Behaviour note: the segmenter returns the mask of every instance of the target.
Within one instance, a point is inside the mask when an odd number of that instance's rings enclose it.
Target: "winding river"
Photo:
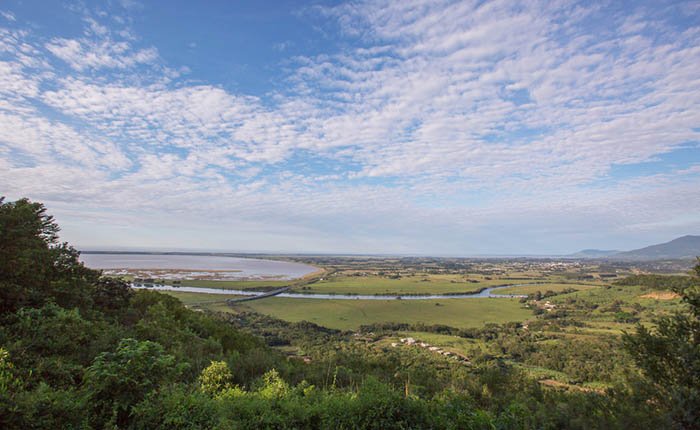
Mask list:
[[[81,258],[87,266],[105,270],[105,273],[116,275],[132,274],[138,277],[146,277],[176,279],[188,279],[194,275],[214,277],[218,279],[237,280],[266,279],[287,280],[299,278],[318,269],[311,266],[294,262],[212,255],[199,255],[144,253],[83,253]],[[527,296],[515,294],[497,294],[500,289],[525,285],[537,285],[532,283],[504,285],[486,288],[480,292],[456,294],[394,295],[300,293],[277,290],[272,294],[279,297],[299,299],[344,300],[421,300],[485,298],[519,298]],[[263,295],[270,296],[270,292],[183,286],[168,284],[155,284],[132,283],[132,288],[226,295],[246,296],[250,297]],[[184,267],[197,269],[180,269]]]
[[[519,298],[526,297],[526,295],[512,294],[498,294],[493,292],[502,289],[527,285],[539,285],[537,284],[513,284],[487,288],[477,293],[451,294],[402,295],[370,295],[307,293],[290,293],[284,292],[276,295],[275,297],[302,299],[343,300],[419,300],[452,299],[481,298]],[[144,286],[143,284],[132,284],[132,288],[139,289],[150,289],[158,291],[175,291],[199,293],[250,296],[262,295],[267,293],[257,291],[194,287],[163,285]]]

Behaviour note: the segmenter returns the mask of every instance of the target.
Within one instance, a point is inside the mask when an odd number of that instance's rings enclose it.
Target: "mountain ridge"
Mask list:
[[[590,249],[584,249],[574,253],[570,254],[565,257],[578,258],[601,258],[616,254],[621,252],[618,250],[612,250]]]
[[[613,251],[593,249],[585,249],[572,254],[567,255],[567,257],[576,258],[598,258],[616,260],[654,260],[694,258],[700,255],[700,235],[685,235],[663,243],[655,244],[640,248],[627,251]]]
[[[615,254],[612,257],[620,259],[638,259],[645,260],[668,259],[672,259],[693,258],[700,255],[700,235],[685,235],[664,243],[652,245],[645,247]]]

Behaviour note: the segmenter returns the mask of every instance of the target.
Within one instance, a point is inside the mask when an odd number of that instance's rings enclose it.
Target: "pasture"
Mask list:
[[[175,291],[159,291],[160,293],[169,295],[177,298],[185,305],[190,306],[196,304],[204,303],[223,302],[227,299],[243,297],[238,295],[228,294],[213,294],[199,293]]]
[[[326,327],[347,330],[354,330],[365,324],[386,322],[409,323],[442,324],[460,328],[480,327],[487,323],[501,323],[522,321],[532,317],[531,312],[515,299],[455,299],[433,300],[339,300],[297,299],[273,297],[239,304],[232,308],[226,305],[213,305],[209,309],[228,312],[239,310],[250,310],[292,322],[309,321]]]
[[[484,288],[492,286],[513,283],[513,281],[507,281],[496,278],[489,279],[478,275],[424,274],[407,275],[396,279],[384,276],[371,275],[349,276],[342,274],[328,277],[320,281],[295,288],[296,292],[313,293],[359,294],[394,294],[398,295],[405,294],[437,294],[477,292]]]
[[[501,289],[496,292],[499,294],[522,294],[526,295],[535,293],[539,291],[544,294],[547,291],[560,292],[569,289],[574,289],[578,291],[587,290],[600,287],[589,284],[558,283],[557,283],[542,283],[544,284],[527,285],[517,286]]]
[[[281,288],[288,285],[293,281],[275,280],[257,280],[253,281],[249,280],[228,280],[224,281],[218,280],[182,280],[179,285],[183,286],[224,289],[242,290],[249,289],[255,289],[269,287]]]

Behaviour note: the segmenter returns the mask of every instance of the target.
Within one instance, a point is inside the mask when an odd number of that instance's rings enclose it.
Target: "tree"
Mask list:
[[[223,391],[232,387],[233,376],[226,362],[222,361],[213,361],[208,367],[203,370],[200,376],[199,381],[201,391],[212,396],[219,394]]]
[[[93,283],[93,290],[92,297],[95,308],[96,307],[106,314],[114,314],[125,311],[128,307],[131,299],[133,296],[133,291],[128,283],[120,279],[106,277],[102,277]]]
[[[175,357],[165,353],[163,347],[158,343],[127,338],[121,341],[115,352],[100,353],[86,373],[84,387],[87,392],[92,411],[90,422],[94,427],[102,427],[108,423],[123,429],[128,422],[132,407],[140,402],[152,391],[176,380],[182,370],[182,366],[176,365]]]
[[[638,324],[634,334],[625,334],[623,339],[626,348],[635,360],[651,390],[652,405],[658,405],[666,410],[678,428],[700,428],[700,258],[693,270],[695,282],[690,286],[673,288],[679,294],[686,306],[683,310],[655,320],[656,327],[652,330]]]
[[[46,213],[46,209],[42,204],[23,199],[12,202],[6,202],[0,197],[0,313],[12,312],[21,307],[28,306],[35,307],[40,306],[49,298],[66,307],[81,306],[89,307],[89,294],[87,283],[96,281],[100,277],[100,272],[88,269],[78,261],[79,252],[67,244],[58,242],[59,228],[53,217]]]
[[[85,319],[76,309],[65,309],[53,303],[48,303],[40,308],[23,308],[16,313],[16,320],[14,324],[7,326],[7,331],[13,333],[7,345],[15,360],[26,370],[31,368],[31,377],[27,377],[27,382],[34,384],[42,380],[54,386],[69,387],[81,381],[84,367],[90,364],[97,351],[101,350],[109,340],[109,334],[102,331],[99,323]]]
[[[47,215],[44,206],[38,203],[32,203],[25,199],[7,203],[0,199],[0,312],[13,311],[17,308],[32,300],[33,292],[41,286],[45,279],[50,263],[50,246],[55,244],[57,240],[58,227],[51,216]]]
[[[272,369],[264,374],[262,377],[262,385],[258,391],[263,398],[270,399],[277,399],[285,397],[290,391],[290,387],[288,383],[282,379],[276,369]]]

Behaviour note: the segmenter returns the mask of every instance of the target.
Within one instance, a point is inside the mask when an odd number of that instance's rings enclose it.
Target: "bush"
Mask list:
[[[181,366],[176,364],[174,357],[165,353],[163,347],[156,343],[148,341],[140,342],[134,339],[123,339],[115,352],[101,353],[87,370],[85,378],[85,386],[91,410],[90,419],[91,424],[101,428],[107,423],[121,427],[127,425],[132,406],[142,401],[146,395],[162,386],[174,382],[179,373],[183,370]]]

